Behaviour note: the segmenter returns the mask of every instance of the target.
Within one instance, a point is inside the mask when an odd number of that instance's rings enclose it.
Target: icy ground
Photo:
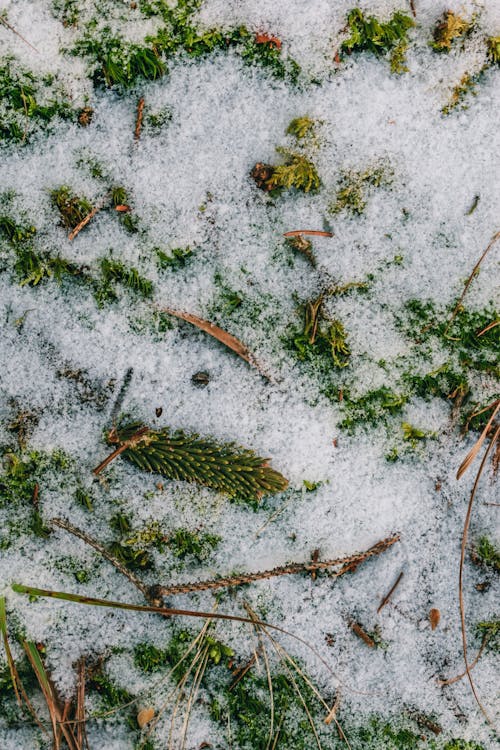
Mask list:
[[[301,322],[300,303],[319,295],[323,277],[340,285],[371,280],[367,293],[339,296],[330,304],[346,330],[351,353],[348,366],[338,373],[338,385],[355,397],[385,385],[393,387],[406,356],[422,374],[442,365],[444,357],[423,361],[396,323],[408,299],[432,300],[440,310],[453,304],[480,255],[500,225],[500,70],[490,67],[466,104],[444,117],[441,111],[465,71],[478,70],[485,60],[479,37],[443,56],[429,48],[433,25],[446,8],[477,14],[483,35],[500,36],[500,2],[415,2],[418,25],[410,33],[407,74],[392,75],[387,60],[363,53],[334,63],[351,2],[319,0],[206,0],[199,11],[200,28],[240,26],[276,35],[303,70],[298,86],[272,77],[263,67],[246,66],[234,51],[192,60],[180,55],[160,80],[140,83],[128,94],[93,87],[82,59],[62,54],[79,32],[55,19],[50,0],[3,2],[9,23],[40,51],[36,53],[6,27],[0,27],[2,54],[14,53],[29,70],[60,73],[77,106],[91,105],[95,112],[88,128],[65,120],[30,141],[1,149],[1,193],[14,190],[13,212],[35,226],[44,250],[89,267],[110,252],[154,282],[154,303],[210,318],[245,342],[271,376],[269,381],[214,340],[179,321],[160,331],[150,303],[124,293],[115,304],[99,308],[89,290],[50,279],[36,286],[20,286],[7,260],[1,273],[1,443],[14,445],[10,425],[17,409],[36,414],[28,448],[46,451],[61,448],[76,460],[81,481],[96,495],[93,513],[74,502],[74,485],[40,487],[40,512],[45,523],[62,516],[104,543],[112,538],[108,520],[119,510],[132,519],[134,529],[157,520],[166,531],[181,527],[219,535],[222,540],[206,561],[179,564],[170,551],[154,552],[155,570],[142,574],[148,582],[175,583],[308,560],[317,548],[321,560],[358,552],[396,532],[402,538],[392,549],[337,580],[326,577],[292,576],[261,581],[220,602],[218,611],[244,614],[244,598],[269,622],[281,625],[314,646],[336,677],[302,643],[278,635],[331,702],[341,680],[340,722],[361,724],[375,714],[391,719],[412,711],[434,718],[448,737],[460,737],[492,749],[496,742],[464,679],[443,689],[436,681],[463,671],[458,592],[458,569],[463,522],[478,462],[457,482],[456,470],[479,435],[473,431],[462,437],[445,398],[412,398],[387,424],[365,425],[350,433],[341,427],[344,404],[324,395],[314,374],[298,361],[284,340]],[[10,617],[31,640],[46,645],[46,663],[61,694],[72,694],[77,658],[113,653],[107,666],[114,679],[135,694],[144,684],[127,653],[145,640],[164,647],[173,624],[156,617],[39,599],[34,603],[10,590],[13,582],[139,603],[144,601],[126,579],[87,546],[59,528],[47,538],[22,533],[1,550],[0,578]],[[110,426],[113,408],[129,368],[133,370],[120,409],[147,424],[180,428],[253,448],[289,479],[291,489],[283,496],[265,498],[257,511],[195,486],[163,482],[117,460],[108,471],[108,486],[93,480],[92,469],[106,456],[102,430]],[[285,131],[292,118],[307,116],[318,123],[313,158],[323,185],[317,193],[286,192],[270,199],[248,175],[256,162],[278,163],[275,146],[291,144]],[[111,184],[124,185],[145,233],[127,234],[111,212],[101,211],[72,242],[50,204],[50,191],[63,184],[97,204],[106,190],[86,165],[98,161]],[[381,162],[391,165],[391,184],[370,190],[363,214],[328,213],[342,172]],[[499,576],[480,591],[475,586],[489,577],[467,557],[464,594],[471,654],[478,652],[477,622],[494,619]],[[487,536],[498,544],[497,491],[488,464],[476,500],[469,539]],[[193,710],[186,747],[231,747],[226,727],[211,720],[202,699]],[[491,249],[465,300],[472,311],[498,303],[498,248]],[[495,651],[487,648],[473,674],[488,715],[496,714]],[[304,228],[333,231],[333,238],[312,238],[317,269],[284,245],[283,232]],[[214,632],[245,662],[257,643],[250,627],[219,623]],[[91,747],[132,749],[134,740],[119,722],[111,729],[89,720]],[[43,747],[32,727],[0,722],[1,749]],[[168,107],[170,120],[157,133],[144,129],[137,143],[133,137],[139,95],[151,113]],[[194,253],[184,267],[159,270],[152,248],[170,249],[190,246]],[[403,443],[403,421],[433,435],[391,462],[385,457]],[[404,1],[364,0],[356,5],[381,18],[410,7]],[[211,610],[215,597],[208,594],[170,599],[175,606]],[[383,647],[369,648],[348,626],[353,618],[372,634],[379,627]],[[475,386],[480,403],[488,405],[499,388],[486,377]],[[126,23],[129,38],[143,39],[155,23],[146,19]],[[59,560],[73,558],[92,572],[83,584]],[[96,399],[60,370],[82,371]],[[402,570],[404,575],[390,602],[377,614],[378,605]],[[220,290],[233,289],[244,302],[233,311]],[[210,375],[207,387],[194,385],[192,375],[201,371]],[[438,608],[441,622],[432,630],[428,612]],[[9,509],[1,508],[2,523],[8,524]],[[303,481],[320,485],[308,492]]]

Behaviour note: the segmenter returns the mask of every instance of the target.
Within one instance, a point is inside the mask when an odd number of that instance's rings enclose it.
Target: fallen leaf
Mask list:
[[[145,727],[155,716],[155,710],[151,707],[142,709],[137,716],[137,721],[138,725],[141,729]]]
[[[125,204],[119,204],[115,206],[115,210],[119,212],[128,212],[131,210],[130,206],[129,206]]]
[[[439,624],[441,615],[439,610],[435,608],[432,608],[429,613],[429,618],[432,630],[435,630]]]
[[[280,39],[274,36],[264,33],[257,33],[255,37],[255,42],[258,44],[270,44],[268,45],[274,47],[277,49],[281,49],[282,44]]]
[[[215,338],[217,340],[232,350],[240,357],[253,366],[265,377],[268,377],[261,369],[247,347],[238,339],[211,322],[192,314],[169,308],[161,308],[161,311],[172,315],[178,318],[186,321]]]

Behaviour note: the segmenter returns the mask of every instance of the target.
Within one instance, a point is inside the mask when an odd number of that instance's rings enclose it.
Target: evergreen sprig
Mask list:
[[[193,482],[213,489],[230,497],[258,501],[263,495],[277,493],[286,489],[288,482],[283,476],[268,465],[267,460],[260,457],[251,450],[242,448],[232,443],[219,443],[210,438],[203,438],[195,434],[187,434],[182,431],[172,431],[168,428],[155,430],[138,423],[130,423],[111,430],[107,436],[107,442],[118,447],[93,472],[99,474],[116,456],[120,455],[144,471],[160,474],[172,480]]]

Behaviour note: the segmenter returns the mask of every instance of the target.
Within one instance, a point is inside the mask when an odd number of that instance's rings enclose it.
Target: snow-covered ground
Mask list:
[[[457,588],[463,524],[477,464],[457,482],[456,470],[479,434],[460,435],[445,398],[411,398],[397,417],[350,433],[340,427],[345,405],[323,395],[316,376],[294,357],[284,339],[302,321],[297,303],[317,297],[329,277],[339,285],[370,280],[368,293],[339,296],[331,301],[332,314],[343,322],[351,352],[349,366],[338,372],[338,388],[356,397],[385,385],[397,390],[398,377],[408,364],[425,374],[445,362],[444,353],[422,361],[397,322],[408,299],[432,300],[439,310],[452,305],[481,254],[500,225],[500,69],[490,66],[467,103],[445,117],[440,112],[465,72],[476,72],[485,63],[484,36],[500,36],[500,0],[446,3],[415,0],[417,28],[411,30],[407,74],[391,75],[388,61],[363,52],[335,63],[351,2],[319,0],[205,0],[197,16],[199,28],[246,26],[278,37],[303,70],[297,86],[274,78],[263,68],[244,65],[236,50],[191,60],[180,54],[160,80],[138,84],[131,94],[92,88],[83,59],[63,54],[80,33],[55,19],[50,0],[3,2],[9,23],[38,49],[36,53],[8,28],[0,26],[1,55],[14,54],[31,71],[58,73],[77,107],[87,104],[95,110],[88,128],[66,120],[25,144],[7,145],[1,152],[1,194],[13,189],[12,209],[19,221],[36,226],[38,248],[90,267],[110,252],[154,282],[153,304],[185,310],[216,322],[245,342],[270,375],[269,381],[211,338],[180,322],[161,332],[150,303],[125,294],[114,304],[100,309],[87,289],[48,279],[37,286],[19,285],[5,250],[0,286],[3,328],[1,352],[1,444],[16,445],[9,427],[19,410],[37,415],[28,447],[48,452],[59,447],[76,459],[80,481],[96,495],[93,513],[74,502],[75,483],[40,486],[40,513],[46,523],[59,515],[105,543],[112,538],[108,520],[119,510],[131,518],[134,529],[157,520],[167,532],[182,527],[220,535],[221,542],[206,562],[180,565],[169,551],[154,553],[156,570],[143,574],[148,582],[175,583],[309,560],[316,548],[321,560],[349,555],[397,532],[401,540],[385,553],[341,578],[292,576],[261,581],[219,604],[219,611],[245,615],[244,598],[269,621],[290,630],[314,646],[335,675],[303,644],[278,635],[330,699],[341,684],[339,720],[361,724],[371,716],[395,717],[411,710],[432,717],[449,737],[461,737],[492,749],[496,742],[464,679],[444,688],[437,683],[464,670]],[[62,694],[72,694],[75,662],[148,641],[165,646],[171,626],[161,618],[40,599],[34,603],[10,590],[13,582],[107,598],[144,603],[130,583],[86,545],[59,528],[46,539],[27,534],[16,536],[0,552],[0,578],[10,617],[32,640],[46,645],[46,664]],[[104,486],[92,478],[92,469],[107,453],[102,439],[126,373],[133,369],[120,409],[147,424],[178,428],[253,448],[289,479],[291,488],[285,496],[265,498],[257,511],[192,485],[157,481],[117,459]],[[317,122],[313,158],[323,185],[317,193],[286,192],[272,199],[257,188],[249,173],[256,162],[278,163],[275,146],[292,144],[285,131],[292,119],[307,116]],[[111,185],[125,185],[142,230],[128,235],[111,211],[101,211],[72,242],[50,204],[50,191],[64,184],[96,205]],[[370,190],[363,214],[328,213],[342,172],[381,163],[390,165],[391,184]],[[476,623],[494,618],[498,581],[466,556],[464,591],[471,660],[479,647]],[[441,56],[429,47],[433,26],[446,8],[478,16],[478,28],[467,43]],[[471,542],[485,535],[498,544],[497,492],[489,464],[481,481],[472,519]],[[472,311],[498,305],[498,248],[486,257],[465,301]],[[206,705],[194,706],[187,747],[232,747],[225,728],[209,719]],[[495,652],[487,649],[472,674],[488,715],[496,714]],[[306,228],[333,231],[333,237],[312,238],[317,269],[284,246],[283,232]],[[139,41],[156,26],[151,19],[129,20],[127,3],[107,3],[112,24]],[[256,645],[250,627],[220,623],[214,632],[244,660]],[[112,732],[89,720],[90,747],[129,748],[133,740],[118,723]],[[118,682],[133,692],[143,685],[125,650],[112,656],[108,667]],[[146,114],[168,108],[169,120],[156,134],[146,126],[134,143],[137,97],[145,98]],[[0,723],[1,748],[39,747],[30,728]],[[392,448],[403,446],[402,421],[433,435],[395,461],[385,459]],[[190,246],[194,253],[184,268],[159,270],[154,251]],[[356,6],[383,19],[398,9],[411,12],[405,1],[364,0]],[[371,633],[379,627],[383,647],[369,649],[348,626],[353,618]],[[211,610],[213,594],[170,598],[175,606]],[[499,388],[486,376],[474,384],[476,397],[486,406]],[[73,559],[92,571],[82,584],[59,561]],[[60,372],[80,371],[101,400],[83,395],[77,380]],[[221,301],[224,286],[244,300],[233,313]],[[390,602],[377,614],[378,605],[402,570],[404,575]],[[193,384],[192,375],[201,371],[210,375],[206,388]],[[91,177],[89,162],[98,162],[107,178]],[[432,630],[428,612],[439,609],[440,624]],[[12,522],[12,508],[2,507],[2,524]],[[79,2],[90,18],[94,3]],[[303,480],[320,485],[306,492]]]

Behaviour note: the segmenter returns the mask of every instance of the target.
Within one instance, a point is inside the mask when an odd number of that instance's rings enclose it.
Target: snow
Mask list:
[[[302,64],[304,81],[295,88],[241,62],[236,53],[218,54],[196,61],[176,59],[166,77],[126,96],[93,90],[82,62],[61,53],[78,33],[55,20],[48,0],[3,3],[10,23],[40,51],[36,53],[0,25],[1,44],[33,70],[59,72],[78,104],[88,95],[95,114],[89,128],[62,122],[27,146],[2,149],[2,191],[16,190],[15,212],[37,227],[42,248],[90,267],[111,251],[155,283],[154,305],[183,309],[206,318],[218,294],[215,272],[230,287],[264,308],[256,318],[223,316],[221,324],[244,341],[273,376],[270,382],[211,339],[180,322],[164,333],[151,333],[152,313],[147,304],[125,295],[116,305],[98,310],[90,292],[51,281],[34,288],[18,286],[8,271],[0,275],[0,294],[4,329],[1,355],[2,443],[9,441],[10,399],[40,415],[29,444],[39,450],[62,448],[77,459],[82,476],[92,487],[91,470],[107,453],[101,437],[127,369],[134,370],[121,408],[147,423],[171,426],[251,447],[291,480],[291,498],[282,512],[257,533],[286,498],[267,498],[258,512],[201,490],[148,477],[117,460],[109,471],[109,487],[98,487],[95,511],[91,515],[76,505],[65,487],[40,488],[43,519],[61,515],[100,540],[110,540],[109,519],[119,509],[132,516],[135,528],[156,519],[170,530],[182,525],[221,535],[221,544],[206,565],[177,567],[171,553],[156,556],[157,569],[148,582],[174,582],[276,567],[292,560],[307,561],[315,548],[325,560],[351,554],[397,532],[402,540],[379,558],[338,579],[292,576],[258,582],[243,595],[266,610],[266,617],[311,643],[342,682],[343,709],[358,717],[397,714],[409,707],[438,718],[443,730],[493,749],[494,742],[464,679],[443,690],[435,681],[463,671],[457,586],[462,527],[476,466],[458,483],[454,473],[478,435],[463,438],[450,429],[450,411],[442,400],[412,400],[393,425],[394,435],[381,426],[349,435],[338,428],[343,408],[322,396],[283,346],[289,324],[300,325],[294,293],[303,301],[317,295],[321,273],[342,284],[374,277],[368,294],[339,297],[331,305],[348,332],[353,357],[341,380],[356,395],[395,382],[398,358],[408,355],[408,344],[393,320],[408,298],[431,299],[439,306],[451,304],[498,226],[500,203],[499,71],[491,68],[466,108],[443,118],[440,110],[465,71],[484,64],[484,52],[475,37],[464,51],[437,56],[427,44],[437,18],[447,8],[478,17],[481,32],[500,35],[500,2],[416,2],[418,27],[410,32],[409,74],[392,76],[387,62],[362,53],[338,68],[333,62],[351,2],[280,0],[205,0],[197,16],[204,27],[245,25],[280,37],[284,51]],[[59,529],[47,540],[23,536],[1,553],[0,576],[9,607],[32,640],[45,643],[53,679],[64,694],[72,693],[76,659],[149,640],[165,645],[165,622],[154,617],[40,599],[34,604],[9,589],[12,582],[143,603],[128,581],[73,537]],[[271,202],[248,177],[254,163],[276,161],[275,146],[291,144],[284,131],[292,118],[307,114],[320,122],[314,160],[324,186],[317,195],[286,194]],[[127,235],[111,212],[103,211],[70,243],[50,204],[50,190],[64,183],[96,203],[111,185],[125,185],[144,232]],[[385,159],[393,171],[392,185],[371,191],[364,214],[327,214],[342,171],[362,168]],[[467,562],[465,590],[469,634],[479,620],[493,618],[498,581],[479,594],[480,574]],[[288,266],[281,233],[298,228],[322,229],[331,225],[334,237],[313,240],[319,273],[298,257]],[[403,420],[437,435],[414,455],[392,464],[384,459]],[[474,510],[471,538],[497,535],[495,484],[484,476]],[[470,306],[479,309],[498,298],[498,253],[491,251],[469,293]],[[138,95],[145,96],[147,113],[169,107],[173,117],[157,136],[144,131],[138,144],[132,141]],[[493,653],[485,652],[473,674],[488,712],[494,713],[495,677]],[[303,660],[313,678],[331,694],[338,683],[308,649],[288,637],[287,650]],[[106,394],[101,405],[83,402],[73,381],[56,375],[61,366],[80,370]],[[194,255],[184,270],[159,272],[152,248],[193,247]],[[371,627],[379,623],[386,649],[369,650],[347,627],[350,616]],[[60,556],[72,556],[94,568],[89,582],[81,585],[54,565]],[[217,634],[247,655],[254,645],[248,631],[234,625],[217,625]],[[34,748],[26,729],[0,728],[0,745],[5,748]],[[215,728],[203,714],[192,725],[189,747],[196,748]],[[362,0],[357,6],[385,18],[405,2]],[[138,680],[125,656],[110,661],[124,686]],[[212,609],[212,595],[175,598],[176,607]],[[103,183],[78,164],[83,155],[98,161],[109,178]],[[127,38],[142,39],[152,24],[126,17]],[[377,615],[377,607],[402,569],[405,574],[390,603]],[[210,373],[209,386],[197,389],[190,378],[198,370]],[[105,736],[103,748],[128,748],[128,739]],[[427,614],[433,606],[441,611],[441,625],[432,632]],[[243,611],[238,598],[223,601],[219,611]],[[303,480],[322,483],[313,493],[303,491]],[[475,195],[481,195],[475,212],[466,215]],[[325,633],[335,634],[334,646],[325,643]],[[92,3],[79,3],[91,15]],[[112,20],[120,28],[120,12]]]

